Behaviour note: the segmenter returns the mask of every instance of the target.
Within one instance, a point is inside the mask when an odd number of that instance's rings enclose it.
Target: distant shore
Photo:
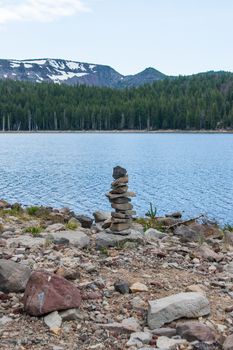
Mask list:
[[[233,129],[229,130],[224,129],[214,130],[175,130],[171,129],[165,130],[130,130],[124,129],[126,130],[50,130],[28,131],[0,131],[0,134],[135,134],[189,134],[233,134]]]

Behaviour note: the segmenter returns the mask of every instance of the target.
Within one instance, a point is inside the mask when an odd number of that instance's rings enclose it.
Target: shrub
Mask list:
[[[36,215],[36,214],[40,208],[37,206],[32,206],[27,208],[27,213],[32,216]]]
[[[34,226],[25,228],[24,232],[27,233],[29,233],[33,235],[33,236],[37,236],[44,230],[39,226],[32,227]]]

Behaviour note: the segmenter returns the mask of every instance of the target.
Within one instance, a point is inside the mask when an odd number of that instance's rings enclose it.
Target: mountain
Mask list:
[[[150,67],[139,73],[134,75],[125,76],[118,84],[119,87],[131,87],[140,86],[146,84],[151,84],[156,81],[158,80],[162,80],[166,78],[166,75],[153,68]]]
[[[73,61],[60,59],[52,59],[47,58],[43,59],[16,60],[6,59],[0,59],[0,79],[8,79],[20,81],[37,82],[37,83],[46,82],[71,85],[84,84],[93,86],[118,88],[131,87],[136,87],[159,80],[165,79],[166,75],[152,68],[147,68],[142,72],[135,75],[124,76],[119,73],[109,66],[92,64]]]

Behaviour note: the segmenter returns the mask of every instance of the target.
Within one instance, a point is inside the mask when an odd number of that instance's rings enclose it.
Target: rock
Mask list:
[[[33,316],[38,316],[46,314],[55,311],[67,309],[72,308],[78,308],[81,303],[81,296],[80,292],[74,284],[68,281],[64,278],[44,271],[34,271],[31,275],[26,287],[23,299],[24,304],[24,308],[27,313]]]
[[[118,197],[120,198],[111,199],[111,203],[120,204],[125,204],[131,202],[131,199],[126,197]],[[109,192],[112,193],[112,192],[113,191]]]
[[[134,297],[131,301],[131,304],[132,308],[136,310],[139,309],[146,309],[147,307],[147,303],[142,299],[138,296]]]
[[[125,281],[117,281],[119,282],[115,282],[114,287],[116,291],[122,294],[128,294],[129,292],[129,283]]]
[[[223,256],[214,252],[206,243],[204,243],[199,247],[198,247],[194,254],[196,255],[194,256],[201,258],[211,261],[216,261],[218,262],[222,260],[223,258]]]
[[[49,328],[53,333],[58,334],[60,328],[62,323],[62,319],[58,312],[56,311],[53,312],[49,314],[44,317],[44,322]]]
[[[183,338],[189,341],[190,342],[196,341],[211,342],[215,342],[216,338],[215,333],[211,328],[204,324],[200,322],[193,321],[189,321],[189,322],[182,323],[178,323],[177,326],[177,334],[178,334]]]
[[[181,225],[175,229],[174,234],[180,236],[182,242],[191,242],[193,241],[198,242],[204,238],[211,238],[209,237],[216,238],[220,238],[223,236],[223,232],[215,225],[207,225],[200,224],[195,222],[187,226],[185,225]]]
[[[206,315],[210,313],[210,308],[208,299],[200,293],[191,292],[187,293],[181,293],[156,300],[152,301],[149,301],[148,320],[148,324],[151,329],[158,328],[177,319],[185,317],[186,318],[194,318]]]
[[[132,210],[133,209],[133,205],[131,203],[117,204],[113,203],[111,204],[112,208],[122,211]]]
[[[51,234],[55,241],[62,239],[68,239],[71,245],[81,249],[87,247],[90,243],[90,238],[83,232],[79,230],[74,230],[76,231],[67,231],[55,232]]]
[[[29,278],[31,274],[31,270],[27,267],[24,265],[17,263],[8,260],[0,259],[0,291],[5,292],[3,293],[18,292],[22,292],[24,291]]]
[[[176,212],[164,215],[167,217],[171,217],[173,218],[180,219],[182,217],[182,213],[178,211],[179,212]]]
[[[131,215],[128,215],[124,213],[118,212],[111,212],[111,214],[112,218],[125,219],[130,219],[131,217]]]
[[[156,220],[157,223],[162,226],[170,226],[181,222],[181,220],[180,219],[176,219],[172,217],[157,217]]]
[[[80,222],[82,227],[85,228],[91,228],[94,220],[91,218],[87,216],[83,215],[79,215],[75,217],[77,218],[76,219]]]
[[[79,309],[75,308],[71,309],[65,310],[64,311],[60,311],[59,314],[62,319],[62,321],[69,321],[76,320],[80,320],[84,317],[83,316],[80,311]]]
[[[11,207],[11,205],[7,202],[3,200],[0,200],[0,209],[6,209]]]
[[[61,238],[57,238],[53,239],[53,244],[58,245],[67,245],[67,247],[70,243],[69,239],[62,237]]]
[[[113,187],[118,186],[123,184],[124,185],[128,183],[128,176],[123,176],[125,177],[121,177],[112,182],[111,186]]]
[[[128,186],[124,185],[125,186],[119,185],[115,187],[113,187],[113,189],[109,192],[112,194],[122,194],[127,192],[128,190]]]
[[[132,318],[125,319],[120,323],[116,322],[105,324],[100,325],[100,326],[105,328],[116,333],[130,333],[137,332],[141,330],[140,326],[138,322],[135,318],[131,317]]]
[[[227,264],[223,267],[223,271],[231,275],[233,275],[233,261]]]
[[[223,350],[233,350],[233,334],[232,334],[228,336],[225,340],[223,344]]]
[[[114,167],[113,171],[113,175],[112,175],[114,179],[118,179],[124,177],[126,177],[127,173],[127,170],[126,169],[119,166],[115,166],[117,167]]]
[[[146,240],[151,241],[157,241],[155,240],[161,239],[167,236],[167,234],[159,231],[160,230],[152,229],[154,228],[149,228],[149,229],[145,231],[144,235],[145,235]]]
[[[110,228],[112,222],[111,219],[109,219],[105,221],[104,222],[102,226],[102,229],[105,229]]]
[[[229,245],[233,246],[233,232],[231,232],[227,230],[225,232],[224,230],[224,235],[225,243]]]
[[[7,240],[7,245],[10,247],[18,246],[22,246],[30,248],[42,246],[44,246],[46,242],[46,239],[42,237],[34,237],[27,235],[22,235],[16,238],[11,238]]]
[[[58,275],[63,277],[67,279],[68,280],[75,280],[80,278],[80,272],[76,269],[69,269],[69,268],[67,269],[63,267],[59,267],[56,271],[55,273]]]
[[[129,192],[127,192],[123,194],[115,194],[107,193],[106,195],[109,199],[110,200],[118,198],[123,198],[134,197],[136,196],[135,192],[127,191]]]
[[[131,293],[142,292],[146,292],[148,291],[148,287],[145,285],[139,282],[135,282],[137,283],[133,283],[130,287],[130,289]]]
[[[169,338],[165,336],[160,336],[162,337],[158,337],[157,342],[157,348],[160,349],[169,349],[174,350],[176,349],[178,345],[187,345],[187,341],[184,339],[175,339]]]
[[[99,211],[97,211],[93,213],[94,219],[95,217],[95,221],[96,223],[100,222],[103,222],[107,220],[111,219],[111,213],[109,212]]]
[[[191,227],[192,226],[180,225],[174,231],[174,235],[175,235],[179,236],[182,242],[198,242],[201,240],[202,236],[202,230],[196,230]]]
[[[143,235],[139,232],[132,230],[130,230],[128,235],[124,236],[112,234],[110,233],[98,233],[96,236],[96,248],[99,249],[107,247],[113,247],[121,245],[127,242],[137,242],[142,243],[143,241]]]
[[[133,346],[135,345],[136,347],[139,343],[139,347],[142,344],[149,344],[152,339],[152,334],[149,332],[133,332],[135,333],[131,333],[129,341],[128,340],[127,345],[128,347]]]
[[[169,327],[165,328],[161,328],[155,329],[152,330],[152,334],[159,336],[161,336],[172,337],[176,335],[176,329],[172,328],[168,328]]]
[[[186,292],[195,292],[200,293],[204,295],[206,295],[206,291],[204,290],[207,288],[202,285],[198,285],[198,284],[196,285],[191,285],[186,288]]]
[[[81,227],[81,223],[74,217],[70,218],[67,225],[69,228],[70,229],[74,230],[80,227]]]
[[[7,316],[4,316],[0,318],[0,327],[5,326],[7,324],[12,322],[13,320],[13,319]]]
[[[131,222],[128,222],[124,223],[111,223],[110,228],[111,231],[115,232],[119,232],[124,231],[130,229],[131,225]]]
[[[46,232],[52,233],[55,232],[63,231],[65,230],[65,226],[63,224],[59,223],[55,223],[55,224],[50,225],[46,228]]]

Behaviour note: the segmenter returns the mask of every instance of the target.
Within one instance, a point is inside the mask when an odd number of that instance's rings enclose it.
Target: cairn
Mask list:
[[[132,210],[133,208],[130,197],[134,197],[136,193],[128,191],[128,177],[127,170],[119,166],[118,166],[113,169],[113,176],[114,180],[111,185],[111,190],[106,196],[108,197],[112,207],[115,211],[111,213],[111,222],[110,231],[114,233],[124,234],[128,234],[127,230],[130,229],[132,222],[132,217],[136,213]]]

